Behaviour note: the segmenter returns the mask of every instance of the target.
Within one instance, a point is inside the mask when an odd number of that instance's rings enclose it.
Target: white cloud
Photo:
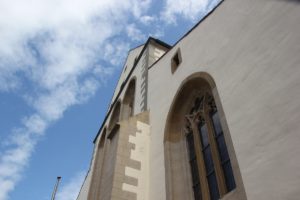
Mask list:
[[[140,22],[145,25],[149,25],[155,21],[157,20],[156,16],[153,16],[145,15],[140,17]]]
[[[25,117],[23,120],[23,123],[26,128],[27,128],[28,132],[32,133],[36,133],[39,134],[44,132],[47,126],[47,124],[44,119],[39,116],[41,115],[35,114],[34,114],[29,117]]]
[[[139,18],[148,8],[151,2],[150,0],[139,1],[135,0],[118,1],[114,0],[31,0],[25,1],[11,0],[9,1],[0,1],[0,12],[3,17],[0,18],[0,36],[1,40],[0,51],[0,92],[9,92],[22,91],[26,101],[36,111],[24,117],[19,128],[15,128],[5,143],[4,150],[0,154],[0,200],[7,200],[10,192],[14,190],[28,163],[36,144],[46,131],[47,127],[62,117],[65,111],[74,105],[85,103],[90,97],[94,95],[98,88],[124,59],[129,48],[129,43],[121,42],[120,37],[124,37],[129,17]],[[26,90],[21,89],[26,85]],[[82,181],[77,182],[81,185]]]
[[[15,185],[13,181],[11,180],[1,180],[0,178],[0,189],[1,187],[0,199],[6,199],[7,196],[6,196],[8,192],[14,189],[14,185]]]
[[[135,18],[138,19],[149,9],[151,2],[151,0],[142,0],[138,1],[134,1],[134,3],[132,5],[132,13]]]
[[[85,173],[83,172],[79,172],[68,182],[64,185],[62,185],[61,190],[60,188],[56,196],[57,198],[55,199],[60,200],[74,200],[78,197],[77,196],[79,193],[82,183],[83,182],[85,177]],[[62,181],[63,183],[63,179],[62,177]]]
[[[106,43],[104,47],[104,51],[103,58],[110,61],[108,62],[113,65],[119,65],[124,62],[124,59],[123,59],[127,54],[127,52],[130,46],[129,43],[124,42],[120,40],[118,40],[114,39],[116,40],[111,40],[110,43]],[[99,68],[101,66],[98,66],[98,70]]]
[[[24,131],[26,130],[16,129],[10,139],[10,143],[9,143],[12,147],[8,148],[1,156],[0,161],[0,186],[1,190],[0,195],[0,199],[3,200],[7,199],[8,193],[14,189],[16,184],[21,178],[21,172],[23,171],[29,160],[29,158],[33,150],[37,137],[33,137],[30,133]]]
[[[98,77],[99,77],[99,78],[101,82],[102,83],[106,84],[108,79],[108,77],[109,77],[113,74],[114,68],[112,67],[108,67],[104,69],[101,65],[96,65],[94,69],[93,70],[93,74]]]
[[[177,20],[176,18],[178,17],[182,17],[187,20],[191,20],[193,22],[197,20],[204,15],[216,5],[220,0],[184,0],[186,1],[178,0],[166,0],[166,2],[163,10],[161,14],[161,19],[167,23],[170,24],[176,24]]]
[[[111,38],[121,33],[125,25],[127,20],[132,14],[137,17],[145,10],[149,7],[150,0],[140,2],[135,0],[120,1],[114,0],[109,1],[83,0],[42,1],[38,0],[24,1],[12,0],[10,1],[0,1],[0,8],[1,14],[6,17],[0,18],[0,25],[1,29],[0,34],[1,41],[0,52],[0,90],[7,90],[16,88],[20,85],[21,79],[15,74],[18,72],[25,72],[28,79],[34,77],[36,81],[46,88],[53,88],[65,81],[68,77],[84,73],[90,70],[95,62],[99,62],[99,57],[103,52],[102,45],[109,43]]]
[[[139,30],[135,24],[129,24],[127,27],[127,34],[129,38],[133,41],[144,41],[146,38],[144,34],[142,33],[140,29]]]
[[[149,34],[151,35],[149,36],[153,36],[155,38],[160,38],[164,36],[165,34],[164,29],[159,27],[155,27],[154,30],[154,32]]]

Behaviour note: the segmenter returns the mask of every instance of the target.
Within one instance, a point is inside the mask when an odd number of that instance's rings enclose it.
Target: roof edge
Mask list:
[[[210,11],[201,19],[188,31],[173,45],[172,46],[158,39],[154,38],[150,36],[147,40],[146,43],[138,46],[129,50],[129,52],[143,45],[145,45],[144,46],[138,57],[137,61],[134,65],[126,78],[124,82],[124,86],[125,86],[129,79],[129,78],[136,67],[136,66],[145,50],[148,45],[150,41],[154,41],[159,44],[169,49],[170,50],[175,46],[182,40],[186,37],[196,28],[208,17],[226,0],[220,0],[220,2]],[[115,99],[111,105],[108,112],[107,113],[98,132],[93,141],[93,143],[95,143],[103,128],[105,123],[106,123],[107,119],[111,112],[120,95],[124,88],[125,87],[121,87]],[[160,60],[167,54],[167,52],[162,56],[150,66],[147,68],[149,69],[151,68]]]
[[[220,2],[210,11],[202,18],[188,31],[178,40],[175,43],[169,50],[173,49],[173,47],[174,47],[182,40],[186,37],[196,28],[208,17],[222,4],[225,0],[220,0]],[[164,57],[167,53],[166,53],[163,55],[151,65],[147,68],[149,69],[153,67],[156,63]]]
[[[146,49],[148,45],[151,41],[153,41],[169,49],[173,47],[172,46],[158,39],[151,37],[149,37],[144,45],[144,46],[139,55],[138,56],[137,60],[134,64],[134,65],[127,76],[118,93],[116,97],[113,101],[113,102],[110,106],[108,111],[93,141],[94,144],[101,133],[102,130],[108,118],[108,117],[112,111],[114,106],[118,100],[120,95],[122,92],[124,88],[136,67],[138,62],[139,62],[142,56],[142,55]],[[128,57],[127,55],[127,57],[126,60]],[[121,72],[122,74],[122,71]],[[116,88],[115,89],[116,91]]]

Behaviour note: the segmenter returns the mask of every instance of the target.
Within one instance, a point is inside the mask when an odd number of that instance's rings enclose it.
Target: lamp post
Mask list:
[[[57,181],[54,188],[54,191],[53,191],[51,200],[55,200],[55,197],[57,190],[61,177],[57,177]]]

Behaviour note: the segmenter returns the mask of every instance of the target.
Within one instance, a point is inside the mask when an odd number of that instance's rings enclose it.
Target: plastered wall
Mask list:
[[[300,66],[300,28],[299,24],[300,14],[300,2],[289,0],[225,0],[218,8],[187,36],[185,37],[154,66],[149,71],[149,101],[151,129],[150,174],[150,199],[166,199],[165,176],[163,146],[165,122],[172,102],[178,89],[186,78],[201,72],[205,72],[211,75],[215,82],[225,114],[241,173],[248,200],[283,199],[299,200],[300,192],[299,188],[300,182],[300,161],[297,157],[300,153],[300,100]],[[179,47],[181,51],[182,62],[174,73],[171,72],[171,58]]]

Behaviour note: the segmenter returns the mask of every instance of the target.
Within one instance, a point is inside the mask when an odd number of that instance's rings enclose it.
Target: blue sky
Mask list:
[[[1,40],[0,49],[0,115],[1,119],[0,128],[0,200],[45,200],[50,198],[57,176],[62,176],[62,181],[57,196],[57,200],[75,200],[90,163],[93,146],[92,142],[101,124],[128,51],[129,49],[141,44],[150,36],[160,39],[172,45],[200,19],[217,4],[218,0],[166,0],[162,1],[154,0],[125,0],[121,1],[113,0],[28,0],[24,1],[12,0],[0,0],[0,36]]]

